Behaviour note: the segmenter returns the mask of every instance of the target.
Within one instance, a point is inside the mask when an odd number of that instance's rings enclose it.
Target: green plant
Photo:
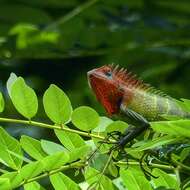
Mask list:
[[[89,184],[91,188],[103,189],[117,189],[122,190],[126,189],[130,190],[139,189],[178,189],[182,188],[188,190],[190,185],[190,169],[189,158],[190,149],[189,145],[190,131],[190,120],[171,120],[150,123],[152,128],[146,134],[140,138],[131,146],[126,147],[127,155],[118,157],[120,159],[112,159],[112,156],[116,158],[117,150],[111,156],[107,154],[112,145],[105,143],[111,143],[115,139],[106,138],[108,132],[115,131],[122,131],[126,129],[128,125],[123,121],[114,121],[109,118],[99,116],[97,112],[91,108],[86,106],[82,106],[77,108],[73,111],[71,103],[68,97],[60,88],[53,84],[45,92],[43,98],[43,104],[45,113],[54,124],[47,124],[32,120],[38,110],[38,100],[34,90],[27,85],[22,77],[18,77],[14,74],[11,74],[7,82],[7,89],[13,104],[16,109],[26,120],[7,118],[1,117],[0,122],[4,123],[11,123],[24,124],[28,126],[33,126],[52,129],[60,142],[58,143],[42,139],[38,140],[28,136],[24,135],[18,140],[9,135],[2,126],[0,129],[0,155],[1,169],[0,184],[1,190],[8,190],[23,186],[27,190],[31,189],[34,190],[44,189],[38,181],[43,178],[48,177],[55,190],[64,189],[85,189]],[[2,94],[0,94],[0,111],[3,112],[5,104]],[[190,100],[184,100],[182,106],[186,109],[190,110]],[[67,175],[63,171],[73,171],[75,169],[75,177]],[[100,146],[98,141],[107,141]],[[79,182],[77,175],[81,177]],[[149,161],[149,166],[145,161]],[[148,175],[148,171],[153,176]],[[98,151],[94,151],[98,147]]]

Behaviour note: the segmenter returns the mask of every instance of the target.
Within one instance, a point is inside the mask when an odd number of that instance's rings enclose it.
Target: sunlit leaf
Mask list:
[[[157,168],[154,168],[152,174],[153,175],[159,177],[157,178],[152,178],[153,183],[155,187],[158,187],[163,186],[167,188],[172,189],[179,190],[180,188],[178,182],[177,184],[177,180],[175,176],[172,176],[165,172]]]
[[[126,190],[126,189],[121,178],[120,177],[115,179],[114,178],[113,182],[116,187],[118,187],[119,190]]]
[[[78,128],[85,131],[89,131],[97,127],[100,119],[99,120],[99,116],[95,110],[89,107],[85,106],[80,106],[82,107],[77,108],[73,111],[72,118],[72,123]]]
[[[114,122],[108,125],[106,129],[106,133],[107,131],[108,133],[114,131],[121,131],[119,132],[124,133],[127,128],[128,128],[128,124],[126,122],[122,121],[114,121]]]
[[[66,150],[63,146],[62,146],[59,144],[49,141],[45,140],[41,140],[41,146],[44,151],[45,152],[49,155],[53,154],[57,152],[67,151]]]
[[[190,154],[190,144],[189,147],[184,148],[181,152],[180,155],[180,161],[183,162]]]
[[[177,136],[190,137],[190,120],[178,120],[174,121],[165,121],[151,122],[151,127],[152,127],[154,131],[165,134]]]
[[[0,162],[7,165],[8,166],[14,169],[19,169],[21,166],[23,161],[12,154],[11,154],[7,151],[9,150],[13,152],[14,152],[22,157],[23,155],[19,142],[14,138],[7,133],[4,129],[0,127]]]
[[[44,166],[44,170],[46,171],[50,171],[51,170],[56,169],[66,164],[69,160],[69,154],[65,152],[59,152],[57,153],[56,153],[52,155],[47,156],[41,160]]]
[[[7,178],[0,178],[0,186],[2,190],[10,190],[11,189],[10,180]]]
[[[36,176],[40,174],[44,169],[42,162],[38,161],[34,162],[32,162],[28,164],[27,164],[21,168],[20,173],[20,174],[24,180],[26,180]]]
[[[183,99],[180,100],[182,100],[185,107],[186,107],[186,111],[189,112],[190,112],[190,100],[188,99],[181,98]]]
[[[12,84],[11,89],[11,99],[14,105],[18,112],[28,119],[30,119],[36,115],[38,108],[38,102],[37,97],[33,89],[26,85],[24,80],[22,77],[18,77],[14,83]]]
[[[102,154],[97,152],[94,156],[93,154],[92,160],[91,158],[89,165],[91,165],[89,166],[95,169],[100,172],[102,171],[109,158],[109,155],[105,154]],[[107,173],[107,170],[106,171]]]
[[[31,182],[24,185],[24,190],[42,190],[40,184],[36,182]]]
[[[74,149],[85,145],[85,142],[80,135],[74,133],[70,133],[65,131],[59,130],[54,130],[55,133],[59,140],[67,149],[71,151],[74,150]]]
[[[7,81],[7,85],[6,83],[7,89],[9,96],[11,96],[11,90],[12,86],[17,79],[18,78],[15,73],[11,73]]]
[[[65,190],[80,190],[79,186],[72,180],[68,177],[62,173],[60,172],[55,174],[54,174],[50,176],[50,180],[55,190],[60,190],[60,187]]]
[[[26,24],[21,23],[23,24],[18,24],[11,29],[9,33],[9,34],[13,35],[17,35],[16,45],[18,49],[23,49],[37,45],[39,45],[45,43],[49,43],[56,44],[59,36],[59,33],[51,31],[41,31],[37,26],[30,24]]]
[[[82,159],[87,158],[87,157],[89,154],[91,150],[90,146],[86,145],[82,146],[78,148],[73,149],[69,154],[69,162],[72,162],[77,160],[78,159]]]
[[[189,112],[190,112],[190,100],[182,98],[179,100],[175,100],[178,105],[181,106],[184,111]]]
[[[97,127],[93,129],[93,133],[94,132],[98,133],[105,132],[106,129],[109,125],[110,124],[113,122],[110,118],[106,117],[100,117],[100,119],[99,123]]]
[[[21,135],[20,143],[23,149],[32,157],[37,160],[40,160],[46,156],[46,154],[41,147],[41,143],[37,140],[31,137],[30,137],[23,135],[22,137]]]
[[[18,187],[23,180],[22,175],[21,176],[19,172],[8,172],[6,173],[2,175],[1,174],[1,178],[8,178],[11,184],[11,187],[14,188]]]
[[[132,145],[134,146],[131,147],[138,147],[133,149],[136,151],[141,151],[154,148],[157,147],[159,147],[166,144],[177,142],[179,142],[181,138],[180,137],[178,138],[167,135],[168,136],[164,136],[160,137],[150,140],[146,141],[142,144],[141,140],[140,143],[140,145],[138,142]]]
[[[114,187],[112,183],[112,180],[108,178],[108,177],[104,175],[101,178],[101,174],[96,170],[90,167],[88,167],[85,172],[85,178],[88,183],[91,187],[92,188],[96,186],[99,189],[105,190],[109,189],[110,190],[114,190]]]
[[[130,168],[125,169],[121,168],[120,173],[120,175],[122,179],[124,184],[128,190],[152,190],[152,188],[149,181],[146,179],[143,173],[140,169]]]
[[[46,91],[44,94],[43,99],[43,103],[45,111],[47,115],[54,123],[59,124],[63,124],[69,121],[71,116],[72,111],[72,107],[69,99],[65,93],[58,87],[56,85],[52,84]]]

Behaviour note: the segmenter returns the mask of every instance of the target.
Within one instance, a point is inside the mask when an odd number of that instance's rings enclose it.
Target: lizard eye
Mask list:
[[[109,78],[113,77],[112,76],[112,72],[111,71],[107,71],[106,73],[105,71],[105,75]]]

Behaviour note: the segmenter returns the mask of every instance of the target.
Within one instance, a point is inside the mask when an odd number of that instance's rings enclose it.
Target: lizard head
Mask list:
[[[109,115],[115,114],[118,113],[122,97],[123,97],[123,93],[120,87],[120,85],[117,74],[116,73],[117,68],[116,68],[111,65],[107,65],[91,70],[87,73],[89,85],[92,89],[95,94],[97,99],[103,106],[108,114]]]

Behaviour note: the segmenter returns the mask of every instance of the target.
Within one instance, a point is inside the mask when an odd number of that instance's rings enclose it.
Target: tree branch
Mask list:
[[[68,128],[63,125],[62,126],[58,125],[53,125],[39,122],[33,121],[16,119],[8,118],[0,118],[0,122],[13,123],[21,124],[30,125],[37,127],[47,128],[55,130],[61,130],[72,133],[79,134],[79,135],[91,138],[96,138],[102,140],[106,140],[106,141],[106,142],[110,142],[111,143],[116,141],[113,140],[107,140],[105,138],[105,137],[94,134],[92,134],[90,133],[77,130]]]

